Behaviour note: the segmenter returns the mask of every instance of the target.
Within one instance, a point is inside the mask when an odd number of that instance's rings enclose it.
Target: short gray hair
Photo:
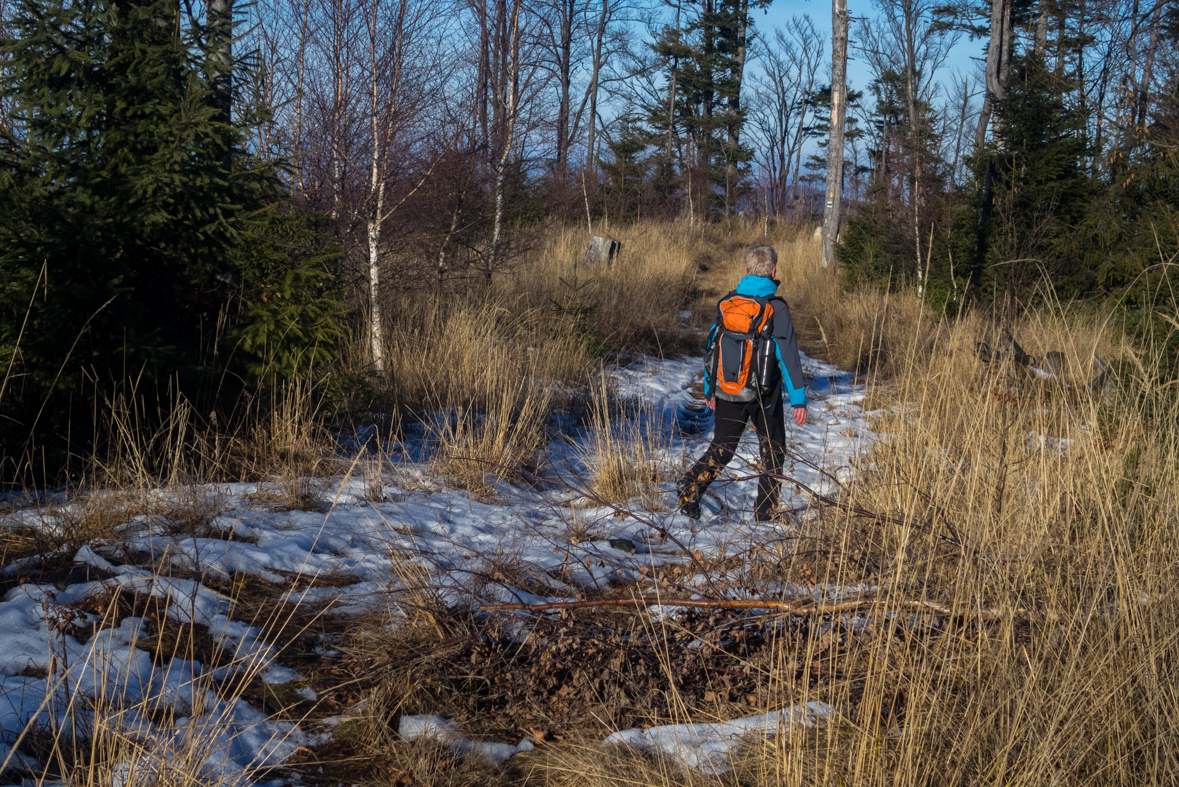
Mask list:
[[[768,278],[772,276],[777,264],[777,253],[773,247],[763,244],[755,244],[748,247],[745,252],[745,267],[749,275]]]

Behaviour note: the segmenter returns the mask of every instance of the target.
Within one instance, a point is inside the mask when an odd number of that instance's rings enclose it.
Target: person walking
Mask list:
[[[776,293],[779,283],[776,279],[777,253],[770,245],[751,245],[744,254],[745,274],[735,290],[721,299],[707,339],[705,359],[705,396],[709,407],[715,411],[714,437],[708,449],[677,484],[678,510],[693,520],[701,517],[700,501],[707,488],[732,459],[747,424],[752,423],[759,439],[760,471],[755,506],[755,520],[762,523],[777,517],[781,471],[785,454],[785,433],[783,387],[793,409],[793,422],[800,427],[807,423],[806,393],[795,332],[787,303]]]

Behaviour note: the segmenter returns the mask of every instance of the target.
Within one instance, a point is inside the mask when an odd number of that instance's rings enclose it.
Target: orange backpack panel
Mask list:
[[[769,303],[738,295],[733,295],[719,302],[721,322],[717,345],[717,384],[720,391],[732,397],[745,398],[759,387],[757,380],[751,378],[750,371],[751,364],[758,364],[754,357],[764,353],[763,345],[764,334],[773,316],[773,305]],[[761,377],[755,366],[754,377]]]

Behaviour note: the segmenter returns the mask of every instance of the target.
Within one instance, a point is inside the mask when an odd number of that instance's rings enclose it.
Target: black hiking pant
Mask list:
[[[758,400],[742,404],[716,399],[714,437],[710,446],[684,477],[693,487],[693,500],[698,500],[723,469],[733,458],[740,439],[747,425],[751,421],[759,439],[760,473],[755,505],[755,521],[768,521],[774,517],[778,507],[780,479],[774,476],[780,475],[785,455],[785,427],[783,398],[779,394],[767,409]]]

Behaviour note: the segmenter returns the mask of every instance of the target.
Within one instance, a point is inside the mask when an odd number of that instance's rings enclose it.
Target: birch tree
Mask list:
[[[835,263],[834,246],[840,224],[843,171],[844,137],[847,107],[847,95],[846,78],[849,20],[846,0],[832,0],[832,66],[831,103],[824,213],[821,237],[822,246],[821,263],[823,268],[833,268]]]
[[[503,223],[505,208],[505,189],[508,165],[514,150],[522,95],[522,68],[521,64],[524,6],[524,0],[495,0],[496,13],[491,37],[495,75],[491,83],[491,100],[494,117],[490,140],[493,157],[493,218],[492,235],[483,266],[484,279],[489,283],[498,264],[503,244]]]

